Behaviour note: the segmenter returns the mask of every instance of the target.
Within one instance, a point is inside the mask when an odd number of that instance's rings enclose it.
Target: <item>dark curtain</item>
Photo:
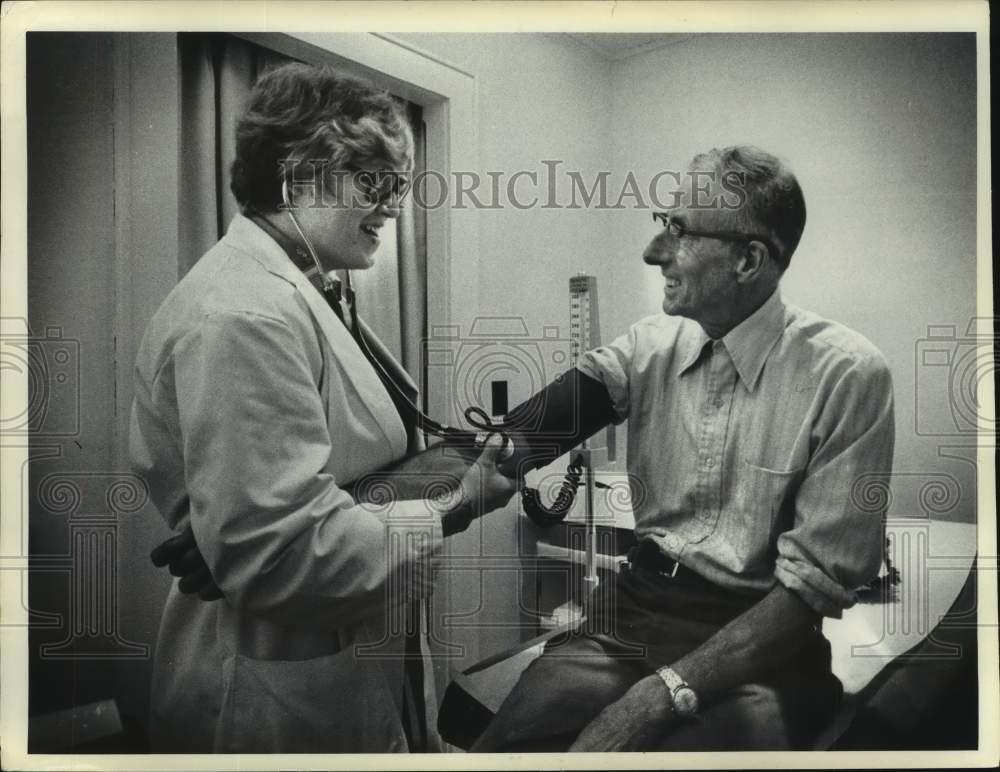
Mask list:
[[[181,33],[178,37],[181,93],[180,98],[179,251],[180,257],[179,274],[183,275],[224,233],[239,208],[229,189],[229,167],[235,155],[234,126],[256,79],[266,68],[288,62],[288,58],[228,35],[215,34]]]

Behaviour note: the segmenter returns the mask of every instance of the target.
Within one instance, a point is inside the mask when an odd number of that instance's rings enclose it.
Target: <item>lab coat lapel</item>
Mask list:
[[[362,319],[358,317],[357,322],[371,355],[410,404],[415,406],[419,398],[419,390],[409,374],[388,348]],[[415,422],[411,411],[397,405],[407,433],[407,454],[423,451],[425,446],[420,428]],[[392,394],[393,402],[398,399]]]
[[[419,394],[419,390],[409,374],[364,320],[359,318],[358,323],[368,343],[372,353],[389,375],[411,402],[415,402]]]
[[[238,214],[234,218],[227,234],[242,251],[247,251],[262,263],[268,270],[292,283],[304,299],[320,329],[326,337],[345,374],[385,437],[396,456],[404,455],[407,445],[406,432],[398,414],[382,383],[343,323],[338,318],[320,293],[274,241],[249,219]]]
[[[397,412],[384,386],[343,323],[338,319],[321,294],[298,270],[292,267],[296,274],[295,285],[306,301],[321,330],[327,338],[347,378],[352,384],[392,447],[395,455],[400,455],[405,452],[407,443],[405,431]]]

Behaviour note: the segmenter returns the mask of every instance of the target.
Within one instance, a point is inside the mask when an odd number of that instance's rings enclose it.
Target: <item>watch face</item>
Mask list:
[[[695,714],[698,709],[698,699],[696,693],[688,687],[681,687],[675,691],[673,698],[675,707],[678,713],[683,716],[687,716]]]

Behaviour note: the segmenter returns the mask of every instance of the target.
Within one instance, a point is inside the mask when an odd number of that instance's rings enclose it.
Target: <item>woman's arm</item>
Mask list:
[[[565,373],[510,412],[502,427],[513,435],[515,455],[499,464],[502,474],[513,477],[544,465],[591,436],[613,420],[611,400],[604,384],[574,368]],[[444,498],[457,492],[480,455],[482,449],[441,442],[422,452],[404,459],[386,468],[369,473],[343,487],[358,503],[383,505],[391,501]],[[157,546],[150,555],[154,565],[169,566],[170,573],[181,578],[179,589],[186,593],[196,593],[206,601],[223,597],[213,581],[189,525],[183,532]],[[445,537],[464,530],[475,515],[468,506],[459,506],[460,496],[451,509],[442,512],[442,530]],[[492,480],[494,486],[503,486],[503,480]]]
[[[174,346],[170,367],[161,373],[176,394],[191,526],[206,568],[230,604],[247,612],[285,624],[321,624],[330,619],[342,624],[371,614],[373,607],[386,604],[386,587],[398,588],[400,601],[430,592],[433,563],[442,539],[441,513],[451,503],[475,514],[472,494],[402,501],[391,495],[373,503],[357,502],[327,468],[335,443],[352,443],[351,426],[363,426],[367,416],[344,416],[343,434],[331,430],[324,404],[317,389],[315,367],[307,346],[308,333],[296,327],[296,319],[243,311],[221,311],[204,317],[188,335]],[[508,480],[498,487],[488,465],[478,469],[466,489],[484,489],[480,511],[508,500],[514,489]]]

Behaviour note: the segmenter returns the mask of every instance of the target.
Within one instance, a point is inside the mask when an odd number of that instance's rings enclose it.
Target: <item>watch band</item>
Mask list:
[[[684,679],[669,666],[659,667],[656,672],[669,690],[673,707],[676,713],[682,717],[688,717],[696,714],[699,707],[699,701],[696,693]]]
[[[657,673],[666,685],[671,694],[678,687],[686,685],[686,683],[670,666],[664,666],[657,669]]]

